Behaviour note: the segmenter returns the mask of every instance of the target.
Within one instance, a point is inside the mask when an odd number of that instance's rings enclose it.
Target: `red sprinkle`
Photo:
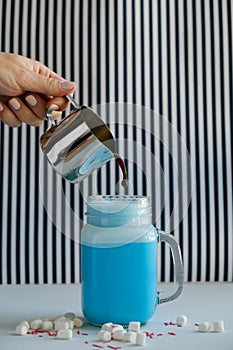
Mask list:
[[[54,336],[55,338],[57,336],[57,332],[53,332],[52,334],[52,332],[48,332],[48,335],[52,337]]]
[[[199,323],[196,323],[193,325],[199,327]]]
[[[43,337],[43,335],[39,335],[38,337]]]
[[[163,334],[162,333],[158,333],[157,336],[163,336]]]
[[[102,343],[108,343],[112,341],[113,340],[107,340]]]
[[[151,339],[153,339],[154,335],[154,333],[145,332],[146,336],[150,338]]]
[[[92,344],[92,346],[99,348],[103,348],[104,347],[97,344]]]
[[[88,344],[88,341],[85,341],[85,344]]]
[[[81,333],[82,335],[87,336],[88,336],[88,333]]]
[[[168,332],[169,335],[176,336],[176,333],[172,332]]]
[[[77,332],[78,336],[80,333],[79,329]]]
[[[121,349],[121,347],[116,347],[108,345],[107,347],[111,349],[116,350]]]
[[[174,325],[174,324],[171,320],[169,324],[170,325]]]
[[[178,324],[177,327],[182,328],[182,325]]]
[[[164,322],[164,325],[167,326],[170,324],[168,322]]]

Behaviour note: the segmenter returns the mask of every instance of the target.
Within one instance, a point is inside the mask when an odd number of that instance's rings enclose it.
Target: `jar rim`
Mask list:
[[[96,203],[100,202],[102,203],[105,199],[106,201],[115,200],[119,201],[117,200],[129,201],[133,202],[134,201],[143,204],[147,204],[147,206],[150,202],[150,198],[148,196],[136,195],[92,195],[87,197],[87,204],[90,203]]]

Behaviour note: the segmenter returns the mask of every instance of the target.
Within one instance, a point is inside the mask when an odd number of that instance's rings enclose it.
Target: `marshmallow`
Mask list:
[[[133,331],[128,331],[130,332],[125,332],[123,336],[123,341],[126,342],[135,342],[136,340],[137,333]]]
[[[74,324],[75,327],[79,328],[83,326],[83,321],[79,318],[75,317],[73,320]]]
[[[68,319],[72,320],[77,316],[75,314],[71,312],[68,312],[64,314],[65,318]]]
[[[58,322],[66,321],[67,320],[65,316],[63,314],[62,316],[58,316],[53,322],[56,324]]]
[[[113,323],[107,323],[103,324],[101,329],[105,331],[107,331],[111,333],[113,330]]]
[[[69,329],[73,330],[72,329],[74,328],[74,324],[73,320],[68,320],[69,325]]]
[[[30,326],[29,323],[25,320],[21,321],[20,321],[19,325],[24,326],[26,326],[29,330]]]
[[[72,331],[73,330],[67,329],[60,329],[59,331],[58,329],[57,338],[59,339],[68,340],[72,339],[73,334]]]
[[[202,322],[204,323],[200,323],[199,326],[199,331],[202,332],[208,332],[210,329],[210,323],[208,322]]]
[[[140,322],[130,322],[128,328],[129,331],[139,332],[140,330]]]
[[[30,323],[30,328],[34,330],[39,329],[42,327],[42,322],[44,322],[40,319],[36,319],[31,322]]]
[[[55,323],[55,328],[56,332],[58,330],[65,329],[69,329],[69,322],[67,321],[59,321]]]
[[[114,340],[123,340],[123,337],[126,332],[124,329],[116,329],[115,331],[114,329],[112,336]]]
[[[177,317],[176,320],[177,324],[180,326],[182,326],[186,324],[188,320],[187,316],[183,315],[181,315]]]
[[[15,330],[15,334],[20,335],[26,335],[28,330],[27,326],[23,325],[18,325]]]
[[[146,334],[144,333],[137,333],[136,340],[136,345],[144,346],[146,343]]]
[[[218,333],[224,332],[224,321],[220,320],[222,321],[214,321],[213,324],[213,331],[216,332],[220,332]]]
[[[42,329],[44,330],[48,330],[49,331],[53,329],[53,322],[45,320],[45,321],[42,322]]]
[[[97,335],[98,335],[98,339],[102,341],[107,341],[111,340],[111,333],[107,331],[103,330],[102,330],[100,331],[99,331]]]

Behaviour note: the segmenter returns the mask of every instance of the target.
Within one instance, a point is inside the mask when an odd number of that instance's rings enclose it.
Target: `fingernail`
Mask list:
[[[61,88],[65,90],[69,90],[73,88],[74,88],[75,84],[76,83],[65,81],[61,81],[60,85],[61,83]]]
[[[37,102],[36,98],[32,95],[30,95],[25,98],[25,99],[28,104],[33,107],[36,106]]]
[[[1,113],[4,109],[3,105],[0,103],[0,111]]]
[[[59,106],[55,104],[53,104],[49,106],[49,110],[50,109],[54,111],[57,111],[59,108]]]
[[[9,104],[13,109],[18,110],[19,110],[21,106],[20,105],[20,104],[17,99],[13,98],[14,99],[9,100]]]

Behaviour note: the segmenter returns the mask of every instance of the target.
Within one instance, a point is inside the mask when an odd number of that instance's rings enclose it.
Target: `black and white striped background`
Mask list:
[[[117,140],[119,152],[126,160],[131,182],[130,193],[150,195],[152,199],[155,225],[173,233],[180,242],[184,263],[186,281],[233,281],[233,252],[232,135],[233,131],[232,20],[233,3],[229,0],[37,0],[0,0],[0,50],[17,53],[39,60],[66,78],[77,82],[78,88],[75,96],[79,103],[95,107],[109,125]],[[113,161],[80,185],[72,186],[57,177],[43,158],[38,139],[48,125],[35,128],[24,125],[16,130],[0,124],[0,284],[31,283],[76,283],[80,280],[79,248],[78,242],[85,209],[84,201],[88,193],[114,193],[120,176]],[[158,278],[162,281],[170,281],[172,273],[171,259],[169,249],[162,246],[158,254]]]

